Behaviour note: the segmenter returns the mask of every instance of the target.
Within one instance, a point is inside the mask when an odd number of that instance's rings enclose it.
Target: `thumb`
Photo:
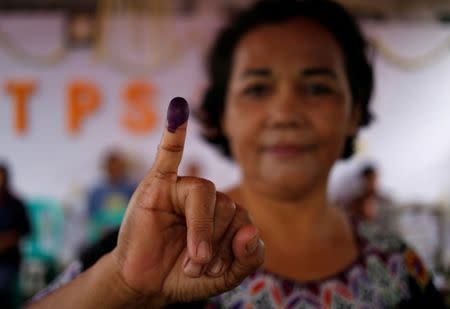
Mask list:
[[[240,228],[236,233],[233,239],[232,247],[235,260],[232,266],[232,272],[238,277],[237,280],[242,280],[249,275],[256,271],[264,262],[264,244],[260,237],[256,227],[251,224],[249,224]]]

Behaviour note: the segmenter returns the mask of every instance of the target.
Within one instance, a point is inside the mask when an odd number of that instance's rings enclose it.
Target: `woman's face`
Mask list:
[[[224,131],[229,140],[232,153],[242,170],[245,183],[255,186],[259,190],[274,194],[281,198],[295,197],[315,188],[319,185],[326,186],[329,170],[342,152],[345,138],[356,131],[359,112],[352,108],[352,100],[345,69],[344,59],[338,44],[330,33],[319,24],[304,17],[281,23],[263,25],[244,35],[235,50],[223,121]]]

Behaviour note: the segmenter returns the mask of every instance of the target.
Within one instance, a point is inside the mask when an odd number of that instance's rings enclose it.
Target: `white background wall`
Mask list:
[[[157,129],[145,136],[135,136],[125,131],[118,122],[123,109],[121,93],[127,82],[137,79],[150,81],[159,88],[156,106],[162,120],[169,100],[174,96],[184,96],[194,104],[198,101],[198,92],[205,83],[202,71],[202,57],[201,48],[189,48],[171,65],[141,76],[120,72],[93,58],[92,52],[88,50],[72,50],[63,62],[54,66],[30,66],[13,56],[0,43],[0,160],[7,160],[13,169],[15,189],[27,196],[51,196],[65,201],[74,191],[84,188],[97,181],[100,176],[100,158],[104,151],[112,146],[121,146],[141,167],[148,167],[153,159],[164,123],[160,122]],[[352,161],[338,166],[333,177],[332,186],[343,191],[351,185],[343,180],[364,161],[371,160],[377,163],[381,170],[382,187],[400,201],[437,201],[448,192],[450,176],[450,50],[449,54],[422,69],[407,71],[395,66],[380,56],[375,57],[375,67],[377,80],[373,106],[377,121],[361,135],[362,152]],[[449,26],[426,24],[367,24],[363,25],[367,33],[378,37],[388,46],[402,55],[418,55],[437,45],[450,34]],[[0,16],[0,26],[2,30],[12,35],[18,44],[35,53],[45,54],[63,43],[63,19],[58,15],[46,16]],[[87,119],[80,136],[70,137],[65,130],[66,87],[72,80],[81,78],[96,83],[103,94],[101,111]],[[238,179],[238,170],[201,141],[198,136],[198,127],[195,122],[190,125],[185,161],[200,160],[204,166],[203,173],[221,188],[226,187]],[[28,134],[22,137],[16,135],[13,130],[11,98],[4,89],[7,80],[33,78],[38,84],[29,104],[30,125]],[[214,28],[206,24],[198,29],[211,32]]]

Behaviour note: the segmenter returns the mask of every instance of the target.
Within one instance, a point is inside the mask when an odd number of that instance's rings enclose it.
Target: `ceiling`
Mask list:
[[[390,18],[413,19],[445,19],[450,16],[450,0],[335,0],[346,6],[356,15],[363,18],[372,18],[379,19]],[[99,1],[121,1],[119,0],[0,0],[0,11],[26,11],[71,10],[85,10],[94,11]],[[214,3],[226,8],[243,6],[255,0],[207,0]],[[200,4],[204,4],[204,0],[169,0],[182,10],[191,9]],[[154,0],[121,0],[138,2],[147,1],[156,1]]]

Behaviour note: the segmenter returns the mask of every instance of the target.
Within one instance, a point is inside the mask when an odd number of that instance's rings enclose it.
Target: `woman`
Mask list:
[[[243,13],[219,36],[211,55],[209,72],[211,83],[201,109],[208,139],[236,161],[242,171],[242,182],[226,194],[217,192],[213,184],[203,179],[177,176],[177,168],[182,156],[188,112],[184,100],[177,98],[169,105],[167,129],[164,133],[154,165],[133,196],[119,234],[117,246],[74,280],[38,303],[35,307],[76,303],[77,307],[163,306],[167,304],[210,298],[210,305],[240,308],[265,307],[350,307],[439,306],[439,296],[432,284],[428,274],[414,253],[398,240],[376,234],[371,228],[354,225],[335,207],[327,201],[326,192],[329,172],[337,159],[351,155],[353,141],[359,128],[370,121],[368,105],[372,89],[372,71],[365,54],[365,43],[352,18],[339,5],[323,0],[300,1],[262,1]]]

